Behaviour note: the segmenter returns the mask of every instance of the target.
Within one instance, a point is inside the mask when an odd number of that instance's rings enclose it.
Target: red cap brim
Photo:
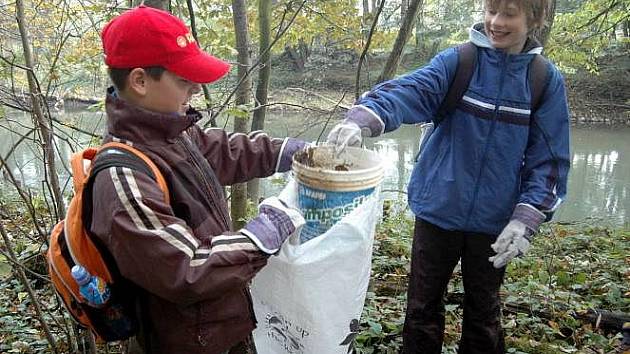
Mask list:
[[[198,55],[196,55],[174,64],[165,65],[166,69],[179,76],[192,82],[203,84],[211,83],[220,79],[230,71],[230,64],[219,59],[202,51],[200,51]]]

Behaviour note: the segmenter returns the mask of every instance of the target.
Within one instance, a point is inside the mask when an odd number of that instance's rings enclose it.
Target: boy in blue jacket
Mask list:
[[[507,263],[513,258],[527,252],[533,237],[542,221],[548,221],[566,194],[567,175],[569,170],[569,115],[563,79],[556,67],[549,65],[540,106],[532,112],[528,75],[529,63],[543,48],[529,35],[544,23],[548,0],[485,0],[484,23],[472,27],[469,40],[477,46],[477,64],[468,87],[456,110],[445,117],[427,141],[414,168],[408,188],[409,205],[416,216],[403,343],[404,353],[441,353],[444,325],[443,296],[454,268],[461,259],[465,296],[460,353],[505,353],[504,342],[500,319],[500,289]],[[358,100],[348,112],[345,120],[332,129],[327,141],[340,147],[360,144],[362,137],[373,137],[396,129],[402,124],[415,124],[431,121],[447,93],[458,65],[458,50],[451,48],[440,53],[426,66],[410,74],[382,83]]]

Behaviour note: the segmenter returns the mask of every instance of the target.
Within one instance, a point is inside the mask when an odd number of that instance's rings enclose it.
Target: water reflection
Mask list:
[[[591,223],[619,226],[630,223],[630,127],[602,127],[572,127],[571,143],[572,155],[572,169],[569,176],[568,195],[554,217],[555,221],[582,221],[587,219]],[[384,196],[389,199],[406,199],[406,185],[413,167],[417,149],[417,140],[419,136],[419,127],[406,126],[396,131],[388,133],[377,139],[367,139],[367,147],[376,150],[382,158],[385,165]],[[263,191],[269,195],[277,194],[281,186],[267,182],[263,186]]]
[[[618,226],[630,223],[630,127],[607,127],[585,128],[572,128],[572,168],[569,178],[568,196],[556,215],[555,221],[573,221],[591,218]],[[376,139],[367,139],[367,147],[376,150],[384,160],[385,176],[383,187],[385,198],[406,200],[406,186],[417,152],[418,127],[407,126]],[[39,189],[45,172],[41,163],[41,153],[30,134],[11,155],[7,161],[14,176],[28,185]],[[304,114],[269,114],[266,123],[268,132],[275,136],[298,135],[308,141],[317,140],[323,125],[313,124],[317,119],[326,120]],[[29,134],[28,124],[29,118],[22,115],[16,115],[0,123],[0,154],[5,158],[13,145],[24,135]],[[62,187],[70,188],[67,163],[77,142],[87,142],[92,138],[69,129],[61,129],[61,136],[57,138],[57,153],[66,164],[59,166],[58,173],[63,180]],[[65,114],[63,118],[81,129],[100,135],[104,118],[103,113],[80,113]],[[263,180],[261,191],[265,196],[278,193],[282,186],[277,177]],[[5,181],[0,181],[0,187],[3,191],[12,190]]]
[[[617,225],[625,223],[629,224],[630,202],[629,190],[630,184],[630,143],[628,139],[630,128],[605,128],[591,129],[572,129],[572,168],[569,183],[569,191],[567,200],[557,214],[559,220],[574,220],[589,217],[602,217]]]

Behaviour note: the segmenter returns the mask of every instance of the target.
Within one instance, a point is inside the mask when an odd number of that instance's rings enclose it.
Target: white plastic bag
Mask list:
[[[303,244],[298,244],[299,235],[295,234],[285,243],[277,256],[270,257],[268,264],[254,279],[251,289],[258,325],[253,334],[258,354],[346,354],[350,352],[354,337],[358,334],[359,320],[364,303],[370,276],[372,249],[376,223],[381,217],[382,204],[379,200],[378,187],[375,193],[325,233]],[[295,202],[297,194],[296,182],[292,180],[281,194],[291,203]]]

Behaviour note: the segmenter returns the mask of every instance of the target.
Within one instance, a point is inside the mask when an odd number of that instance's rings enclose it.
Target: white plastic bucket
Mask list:
[[[305,242],[326,232],[329,228],[362,203],[365,198],[372,194],[383,179],[383,169],[381,160],[375,152],[359,148],[347,147],[340,155],[336,155],[334,146],[308,147],[306,151],[294,154],[292,167],[298,186],[298,203],[306,221],[300,235],[300,242]]]

